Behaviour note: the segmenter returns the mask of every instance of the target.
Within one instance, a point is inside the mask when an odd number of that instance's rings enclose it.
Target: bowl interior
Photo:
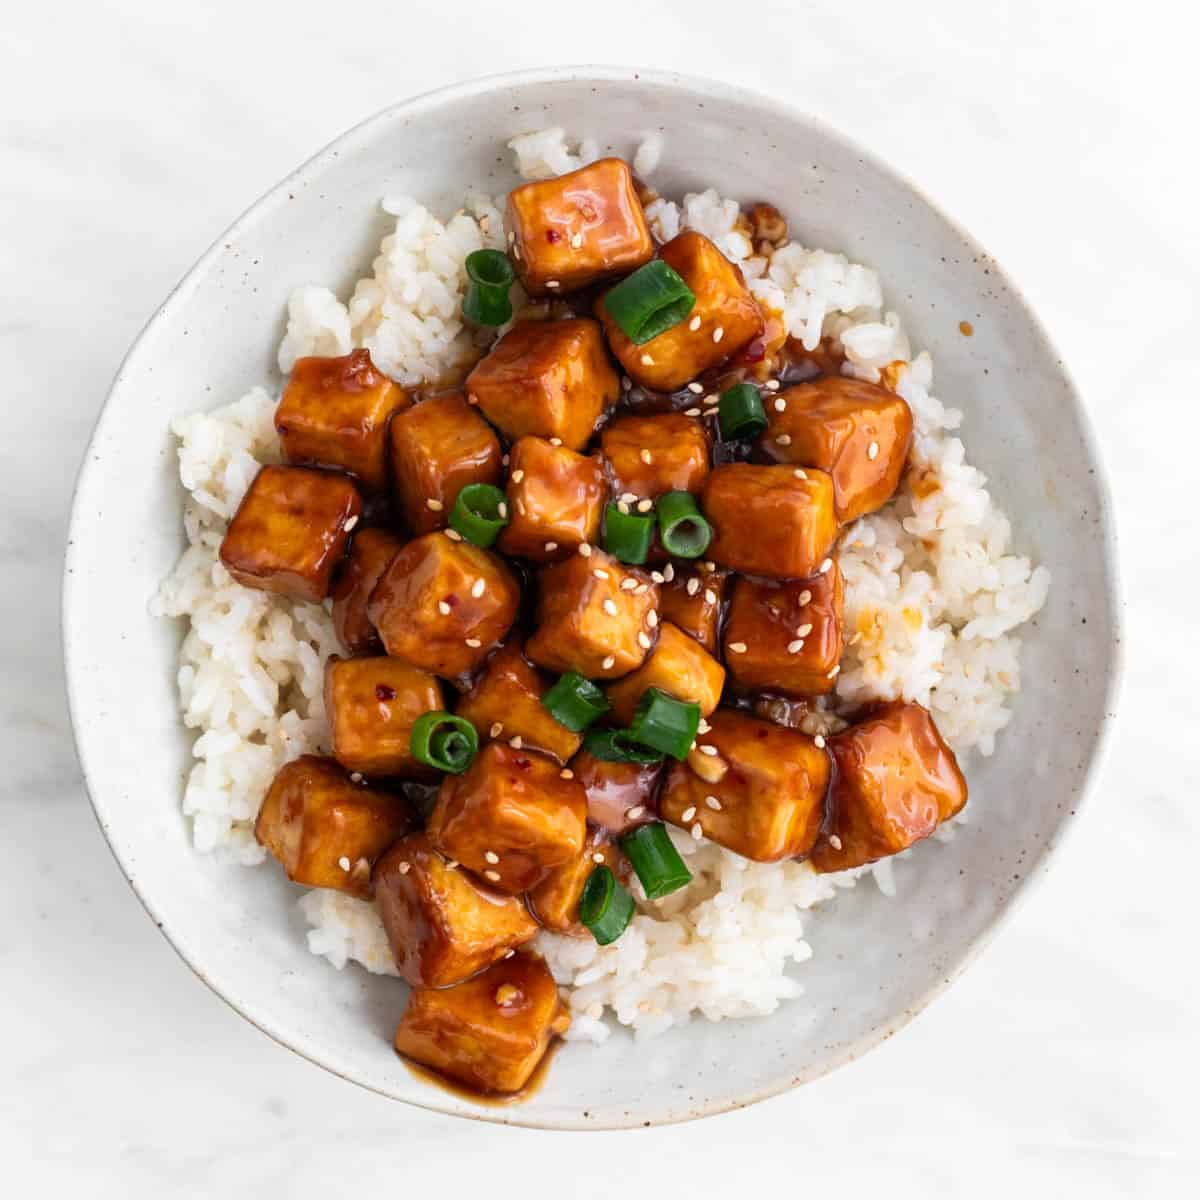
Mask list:
[[[524,1124],[587,1127],[656,1123],[714,1112],[775,1093],[853,1057],[907,1020],[950,979],[1040,865],[1081,798],[1109,704],[1116,643],[1110,521],[1085,418],[1060,362],[1026,306],[993,263],[904,180],[813,120],[746,93],[677,77],[588,69],[482,81],[402,104],[349,133],[269,194],[214,245],[152,321],[120,371],[80,476],[68,554],[64,622],[72,710],[82,762],[100,821],[120,863],[154,919],[199,976],[262,1029],[319,1064],[382,1093],[430,1107]],[[897,872],[898,895],[887,901],[872,884],[846,894],[809,924],[816,957],[803,968],[805,995],[765,1019],[693,1025],[639,1045],[621,1031],[601,1047],[575,1045],[559,1055],[540,1090],[519,1106],[484,1107],[420,1081],[392,1054],[388,1042],[405,1000],[404,985],[350,968],[340,973],[306,952],[295,890],[274,870],[222,865],[193,852],[178,803],[192,742],[178,719],[173,675],[181,628],[149,616],[147,602],[181,550],[180,492],[168,422],[174,415],[231,401],[257,382],[279,383],[274,361],[288,289],[312,281],[345,289],[367,268],[388,222],[377,206],[384,191],[405,191],[448,216],[471,185],[500,193],[512,184],[505,139],[553,123],[626,155],[653,129],[667,135],[655,186],[669,195],[711,186],[740,200],[771,199],[785,212],[797,237],[878,267],[889,307],[899,310],[915,344],[933,352],[936,394],[967,413],[961,436],[1013,521],[1015,544],[1054,573],[1049,603],[1025,634],[1025,690],[993,758],[970,763],[973,820],[951,844],[922,846]]]

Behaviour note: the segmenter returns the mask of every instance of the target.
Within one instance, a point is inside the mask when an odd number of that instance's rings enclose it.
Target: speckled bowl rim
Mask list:
[[[146,323],[121,362],[92,431],[73,490],[61,595],[61,627],[68,707],[74,733],[81,722],[70,663],[83,651],[72,644],[68,615],[74,603],[74,536],[80,494],[91,471],[92,450],[113,396],[144,342],[159,326],[173,319],[208,264],[248,226],[263,219],[346,149],[374,136],[379,126],[462,99],[516,87],[566,81],[591,84],[644,82],[662,88],[703,88],[715,103],[738,101],[773,111],[779,118],[806,127],[849,150],[907,189],[981,257],[985,256],[1026,317],[1030,330],[1051,354],[1074,405],[1095,478],[1105,570],[1109,584],[1113,650],[1107,675],[1103,678],[1104,705],[1077,804],[1062,814],[1055,834],[1038,857],[1030,860],[1018,886],[961,958],[920,996],[918,1001],[820,1063],[794,1077],[785,1076],[748,1094],[716,1099],[686,1112],[673,1112],[652,1121],[631,1116],[604,1122],[523,1118],[521,1105],[463,1110],[436,1088],[404,1101],[431,1111],[493,1123],[543,1129],[599,1130],[676,1124],[747,1107],[819,1078],[856,1059],[906,1026],[965,971],[1029,895],[1031,887],[1043,877],[1093,789],[1109,748],[1123,670],[1123,602],[1111,492],[1087,410],[1070,373],[1035,311],[1003,267],[906,175],[817,116],[751,89],[675,72],[632,67],[583,65],[528,69],[485,76],[431,90],[385,108],[341,134],[251,204],[201,255]],[[92,785],[87,758],[76,733],[76,750],[91,805],[110,849],[135,895],[168,943],[193,972],[231,1008],[278,1043],[346,1081],[390,1099],[403,1099],[345,1073],[334,1063],[306,1053],[247,1013],[235,998],[219,989],[164,925],[152,899],[135,882],[110,829],[104,802]]]

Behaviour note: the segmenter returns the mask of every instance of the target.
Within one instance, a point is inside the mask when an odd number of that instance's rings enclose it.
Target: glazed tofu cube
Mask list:
[[[526,291],[533,296],[561,296],[617,275],[631,272],[653,257],[653,243],[628,165],[618,158],[605,158],[557,178],[525,184],[513,190],[508,199],[506,220],[513,259]]]
[[[456,987],[439,990],[414,990],[395,1034],[395,1049],[401,1055],[480,1092],[509,1095],[523,1089],[546,1053],[552,1038],[565,1032],[571,1023],[549,969],[540,958],[524,953],[515,955]]]
[[[406,524],[417,535],[447,526],[455,500],[464,486],[474,483],[496,484],[500,483],[502,450],[495,432],[459,392],[432,397],[399,413],[391,424],[390,439],[395,495]]]
[[[830,476],[817,470],[735,463],[717,466],[708,478],[700,506],[714,530],[708,558],[733,570],[773,578],[806,578],[819,572],[838,535]]]
[[[699,492],[709,472],[710,440],[700,420],[676,412],[643,416],[625,416],[610,423],[601,433],[601,450],[608,463],[615,495],[655,499],[669,491]]]
[[[582,851],[569,861],[552,869],[542,881],[528,893],[527,903],[533,915],[542,926],[557,932],[577,935],[587,933],[579,921],[579,900],[588,878],[598,866],[606,866],[619,878],[627,872],[626,860],[613,846],[606,831],[594,828],[589,833]]]
[[[510,641],[491,658],[482,674],[458,704],[456,713],[473,724],[482,740],[490,739],[508,742],[515,738],[521,739],[517,745],[545,753],[564,764],[577,750],[582,738],[557,721],[542,703],[542,698],[549,685],[540,672],[525,658],[519,641]]]
[[[221,561],[232,577],[244,586],[279,594],[296,600],[318,602],[328,595],[334,571],[346,548],[349,532],[360,516],[363,502],[353,482],[344,475],[305,468],[271,465],[261,469],[243,499],[226,532],[220,550]]]
[[[332,591],[332,614],[336,633],[343,648],[350,654],[364,654],[380,649],[381,641],[367,614],[367,605],[370,593],[403,544],[400,539],[382,529],[366,527],[355,534],[343,569]]]
[[[533,937],[538,928],[520,899],[504,895],[484,886],[467,872],[451,864],[434,849],[425,833],[416,832],[395,843],[376,865],[374,876],[374,898],[400,975],[414,987],[442,988],[454,985],[484,969]]]
[[[711,654],[717,654],[719,624],[729,576],[728,572],[721,570],[707,571],[701,568],[685,568],[676,563],[671,578],[661,586],[661,619],[675,625],[698,642]]]
[[[602,465],[595,459],[537,437],[522,437],[511,447],[507,493],[509,520],[497,543],[501,552],[539,562],[560,560],[576,552],[579,545],[597,540],[608,489]]]
[[[563,320],[523,322],[507,332],[467,378],[467,395],[474,397],[485,416],[511,439],[529,435],[558,440],[569,449],[580,450],[586,445],[603,413],[616,401],[620,391],[619,379],[608,359],[599,325],[590,319],[576,318]]]
[[[697,751],[687,762],[672,764],[659,799],[661,818],[688,830],[699,824],[704,836],[742,856],[760,862],[772,862],[808,853],[816,840],[823,819],[830,768],[828,753],[804,734],[724,708],[712,716],[710,732],[699,737]],[[704,754],[704,746],[715,747],[717,754]]]
[[[707,717],[718,705],[724,684],[725,668],[697,642],[672,624],[664,622],[660,627],[657,641],[644,663],[637,669],[606,689],[613,721],[627,726],[632,720],[639,701],[648,689],[656,688],[682,701],[699,704],[702,717]]]
[[[834,687],[843,648],[843,579],[835,559],[827,571],[805,580],[773,581],[739,578],[735,584],[723,638],[724,658],[733,681],[746,689],[778,692],[788,695],[816,695],[830,692]]]
[[[657,618],[658,588],[636,572],[625,568],[617,559],[593,547],[589,555],[576,554],[563,562],[544,569],[539,576],[536,630],[525,646],[531,660],[556,672],[576,671],[590,679],[616,679],[641,665],[647,656]]]
[[[281,865],[291,880],[307,886],[338,889],[364,899],[369,894],[372,867],[378,857],[412,827],[412,814],[406,802],[399,796],[353,784],[334,760],[310,755],[285,764],[278,772],[261,806],[255,825],[255,837]]]
[[[573,777],[563,778],[561,766],[542,754],[492,741],[485,745],[464,774],[445,776],[426,829],[433,844],[499,890],[512,894],[528,891],[543,879],[550,869],[572,859],[582,849],[586,833],[586,800],[581,786]]]
[[[828,740],[836,765],[829,827],[812,851],[812,863],[819,872],[834,872],[856,867],[902,851],[932,833],[939,823],[957,814],[967,802],[967,785],[951,750],[947,747],[927,710],[913,702],[895,701],[877,707],[865,719]]]
[[[596,757],[586,751],[580,751],[570,763],[570,767],[583,788],[586,796],[589,821],[612,834],[619,835],[641,824],[655,820],[657,815],[655,796],[663,771],[662,763],[646,764],[607,761]]]
[[[340,659],[333,655],[326,664],[324,698],[331,731],[333,755],[346,770],[372,776],[424,779],[436,774],[413,758],[410,742],[412,729],[419,715],[443,708],[441,685],[434,676],[393,657]]]
[[[276,413],[275,422],[286,463],[341,468],[357,477],[371,491],[384,491],[387,483],[386,438],[389,418],[410,403],[405,391],[374,367],[368,349],[358,349],[343,357],[304,357],[296,361]]]
[[[514,574],[499,557],[464,541],[457,541],[440,531],[412,540],[399,551],[375,587],[368,603],[368,616],[380,634],[388,654],[450,680],[474,670],[506,636],[516,617],[521,592]]]
[[[844,525],[883,506],[895,493],[907,460],[913,425],[910,408],[902,398],[882,386],[835,374],[787,389],[776,395],[775,404],[767,407],[768,426],[759,443],[764,454],[775,461],[819,468],[832,476],[836,516]]]
[[[685,231],[662,247],[659,257],[678,273],[697,298],[688,318],[639,346],[630,340],[608,314],[602,299],[597,307],[610,347],[626,373],[641,386],[658,391],[675,391],[705,371],[731,358],[764,331],[764,318],[738,267],[728,260],[710,240],[695,231]]]

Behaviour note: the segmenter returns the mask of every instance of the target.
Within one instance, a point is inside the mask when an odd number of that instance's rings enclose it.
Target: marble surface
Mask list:
[[[179,6],[67,0],[7,13],[0,29],[0,377],[5,383],[0,461],[0,899],[16,921],[0,945],[0,1164],[12,1195],[310,1197],[366,1188],[476,1187],[516,1161],[527,1195],[606,1195],[622,1185],[699,1194],[770,1184],[888,1190],[892,1196],[1010,1195],[1183,1196],[1200,1185],[1194,1122],[1200,1011],[1191,873],[1199,832],[1200,711],[1190,677],[1200,647],[1193,601],[1200,564],[1190,517],[1199,406],[1200,228],[1196,221],[1194,36],[1178,6],[1150,1],[1128,12],[1084,1],[990,5],[758,0],[731,41],[728,6],[703,0],[609,1],[592,24],[584,11],[527,0],[482,31],[483,4],[363,1],[340,9],[249,2]],[[252,198],[343,128],[401,96],[495,69],[587,60],[648,62],[772,90],[838,125],[911,174],[1006,264],[1048,324],[1090,403],[1118,502],[1127,605],[1126,678],[1121,717],[1093,801],[1052,874],[964,979],[900,1036],[826,1080],[766,1104],[699,1124],[635,1134],[554,1135],[460,1123],[387,1102],[322,1073],[264,1038],[198,983],[157,933],[123,882],[93,821],[74,756],[61,685],[56,599],[72,479],[115,366],[142,323],[196,256]]]

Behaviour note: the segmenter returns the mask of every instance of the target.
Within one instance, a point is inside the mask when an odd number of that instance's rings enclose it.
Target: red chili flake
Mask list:
[[[748,363],[756,363],[762,361],[765,356],[766,348],[765,338],[757,337],[748,344],[739,356],[739,360]]]
[[[549,228],[546,233],[547,240],[552,244],[556,243],[562,240],[562,233],[558,230],[553,228]]]
[[[449,594],[444,598],[444,602],[452,609],[458,605],[458,597],[453,594]]]
[[[375,695],[379,701],[384,702],[393,700],[396,696],[396,692],[394,688],[389,685],[380,683],[375,686]]]
[[[528,758],[522,757],[518,757],[514,759],[514,763],[519,769],[526,770],[531,767],[531,762]]]

